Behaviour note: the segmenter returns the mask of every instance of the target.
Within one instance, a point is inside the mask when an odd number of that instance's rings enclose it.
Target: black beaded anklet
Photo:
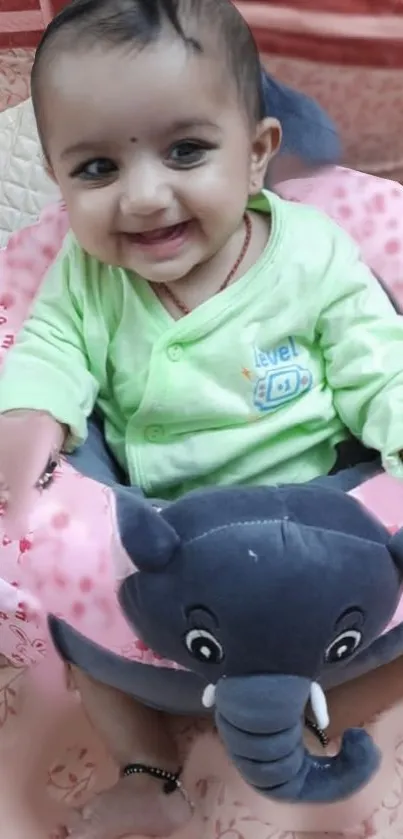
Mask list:
[[[177,790],[182,790],[182,785],[179,779],[181,773],[181,769],[176,773],[172,773],[168,771],[140,763],[133,763],[124,767],[121,773],[122,777],[138,774],[145,774],[155,778],[164,782],[163,791],[164,789],[165,794],[170,794]]]

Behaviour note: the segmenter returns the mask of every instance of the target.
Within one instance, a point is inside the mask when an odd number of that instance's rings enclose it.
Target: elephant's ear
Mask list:
[[[401,577],[403,578],[403,528],[401,528],[395,532],[389,541],[388,547],[391,554],[398,568]]]
[[[117,530],[123,550],[132,563],[138,570],[149,571],[157,571],[169,563],[173,552],[179,544],[180,540],[176,532],[152,505],[152,504],[141,496],[137,490],[133,488],[118,487],[114,490],[116,502],[115,509]]]

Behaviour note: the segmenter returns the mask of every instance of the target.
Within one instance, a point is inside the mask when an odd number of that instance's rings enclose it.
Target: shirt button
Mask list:
[[[180,360],[183,354],[183,348],[178,344],[174,344],[167,348],[167,354],[169,359],[174,362]]]
[[[150,426],[145,429],[145,433],[146,439],[150,442],[157,442],[161,440],[164,435],[164,431],[162,427],[154,425],[156,426]]]

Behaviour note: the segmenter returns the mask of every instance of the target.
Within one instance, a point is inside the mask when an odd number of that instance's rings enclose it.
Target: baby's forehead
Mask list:
[[[198,84],[201,88],[206,80],[210,83],[214,77],[216,87],[223,91],[233,78],[226,51],[216,38],[202,45],[200,51],[191,50],[177,35],[171,36],[164,35],[146,45],[139,45],[135,43],[110,44],[106,42],[92,40],[87,43],[83,40],[74,45],[74,37],[66,39],[63,34],[53,40],[43,60],[45,66],[41,76],[41,83],[45,86],[48,81],[65,85],[70,78],[79,75],[83,90],[98,77],[99,83],[116,81],[116,75],[123,80],[128,73],[135,82],[145,88],[150,87],[150,81],[158,75],[161,86],[166,86],[174,74],[168,71],[177,70],[179,75],[175,80],[178,84],[185,80],[182,71],[188,75],[194,73],[197,77]],[[146,68],[149,75],[143,75]]]
[[[199,118],[206,121],[221,118],[224,108],[240,108],[234,83],[228,80],[222,55],[190,53],[179,40],[170,39],[138,50],[118,48],[109,49],[100,44],[88,49],[66,50],[52,56],[43,84],[41,96],[44,122],[55,124],[58,119],[67,119],[81,124],[88,119],[102,123],[109,118],[130,131],[133,123],[157,131],[170,123]]]

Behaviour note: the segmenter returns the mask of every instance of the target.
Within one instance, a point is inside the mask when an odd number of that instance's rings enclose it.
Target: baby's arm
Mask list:
[[[29,318],[18,336],[15,346],[7,355],[0,378],[0,413],[18,409],[44,411],[69,429],[68,447],[73,447],[84,440],[86,435],[86,419],[92,411],[98,391],[97,382],[89,370],[84,330],[83,303],[76,292],[72,290],[72,279],[76,289],[82,280],[83,287],[87,278],[72,277],[72,272],[78,266],[68,247],[50,269]]]
[[[334,404],[342,420],[365,445],[380,452],[384,468],[396,476],[403,479],[403,465],[400,453],[403,449],[403,317],[398,315],[378,282],[360,259],[359,252],[353,241],[335,226],[332,254],[322,285],[322,310],[318,318],[317,329],[325,360],[327,381],[334,392]]]
[[[14,347],[7,355],[0,379],[0,477],[3,500],[8,500],[8,516],[16,504],[19,508],[19,523],[22,529],[21,507],[26,515],[30,496],[50,456],[57,453],[63,445],[72,448],[83,440],[86,434],[86,419],[91,412],[97,395],[98,385],[88,369],[82,313],[79,298],[71,290],[71,258],[68,248],[51,268],[28,320],[21,332]]]

